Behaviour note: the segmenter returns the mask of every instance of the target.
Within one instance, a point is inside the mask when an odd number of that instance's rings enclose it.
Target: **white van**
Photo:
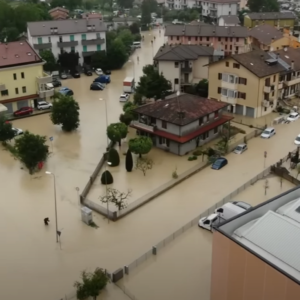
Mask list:
[[[201,218],[198,223],[198,226],[208,230],[211,230],[212,228],[213,223],[217,222],[219,219],[219,215],[217,213],[213,213],[215,214],[212,214],[207,217]]]
[[[141,42],[133,42],[133,47],[136,48],[141,48]]]

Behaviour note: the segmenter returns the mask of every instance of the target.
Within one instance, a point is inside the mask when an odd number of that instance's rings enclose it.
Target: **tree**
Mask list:
[[[119,165],[120,163],[120,159],[119,154],[117,150],[113,148],[112,147],[109,151],[108,156],[108,161],[110,164],[110,166],[114,167]]]
[[[249,0],[247,4],[251,12],[279,12],[279,10],[280,8],[278,3],[277,0]]]
[[[47,71],[51,71],[51,72],[56,70],[57,68],[57,67],[56,63],[55,58],[51,50],[42,50],[40,53],[41,58],[46,62],[43,67],[44,70]]]
[[[152,13],[150,6],[150,1],[152,0],[145,0],[142,2],[141,9],[142,15],[141,20],[141,24],[149,26],[151,23],[151,11]]]
[[[113,41],[111,47],[110,46],[107,50],[107,58],[110,63],[111,69],[118,69],[122,67],[127,60],[128,58],[127,50],[121,39],[117,38],[117,39]]]
[[[79,118],[79,106],[72,96],[68,96],[62,95],[58,93],[54,95],[55,99],[53,103],[52,112],[50,116],[51,119],[54,125],[62,125],[62,130],[65,131],[69,132],[74,130],[78,128],[80,123]]]
[[[118,5],[122,8],[132,8],[134,0],[117,0]]]
[[[126,155],[126,159],[125,163],[127,172],[131,172],[133,168],[133,160],[131,151],[128,148]]]
[[[101,68],[105,70],[110,69],[109,66],[107,59],[107,56],[105,51],[96,51],[91,57],[91,66],[94,68]]]
[[[109,279],[104,270],[100,268],[96,268],[94,272],[89,272],[83,271],[81,274],[81,278],[82,282],[76,281],[73,286],[77,289],[76,293],[77,295],[77,299],[81,300],[85,300],[90,297],[91,297],[95,300],[96,300],[101,291],[104,289],[109,281]]]
[[[46,144],[46,137],[32,134],[26,131],[20,138],[16,139],[14,148],[16,156],[26,167],[31,175],[34,172],[40,162],[44,162],[47,158],[49,153],[49,148]]]
[[[118,36],[118,39],[120,39],[126,48],[126,51],[128,51],[130,50],[132,45],[134,41],[134,37],[129,29],[125,29],[121,31]]]
[[[69,52],[64,51],[63,53],[59,54],[58,62],[60,65],[62,69],[68,70],[72,70],[76,69],[79,63],[79,53],[77,52],[72,51],[68,53]]]
[[[8,141],[9,141],[15,137],[15,133],[13,129],[12,128],[12,124],[8,122],[7,122],[5,117],[1,116],[0,119],[0,141],[4,143],[4,144]]]
[[[123,107],[124,114],[121,114],[119,118],[120,122],[121,122],[127,125],[127,126],[130,125],[131,121],[137,119],[137,115],[134,111],[137,107],[136,105],[129,101],[125,103]]]
[[[145,65],[147,66],[143,67],[143,71],[144,75],[140,77],[140,80],[136,88],[136,93],[146,97],[149,98],[161,99],[162,98],[167,94],[170,89],[171,91],[171,85],[169,81],[161,74],[151,65]]]
[[[130,151],[134,153],[139,155],[140,159],[142,156],[142,154],[146,154],[149,153],[153,145],[151,138],[144,136],[139,136],[139,137],[132,139],[129,140],[129,147]]]
[[[116,143],[117,141],[119,144],[120,147],[121,145],[121,139],[125,138],[127,136],[128,130],[127,126],[123,123],[111,123],[107,128],[107,135],[110,140]]]
[[[199,82],[196,87],[196,89],[198,93],[199,96],[206,98],[208,97],[208,80],[204,79],[200,81]]]
[[[67,8],[71,10],[73,10],[77,7],[81,7],[82,5],[82,0],[51,0],[51,6],[52,8],[65,6]]]
[[[101,176],[101,183],[104,185],[108,185],[113,183],[113,177],[111,173],[107,170],[103,172]]]
[[[119,190],[112,188],[108,188],[106,192],[106,195],[100,197],[100,201],[105,204],[113,203],[118,209],[119,211],[126,208],[127,207],[127,203],[126,201],[131,195],[131,190],[129,190],[125,193],[126,192],[120,192]]]
[[[132,23],[129,27],[129,29],[133,35],[138,34],[140,34],[140,27],[138,23]]]
[[[138,158],[136,164],[136,169],[138,169],[142,171],[145,177],[147,171],[151,169],[152,169],[153,165],[153,163],[152,159],[144,158]]]

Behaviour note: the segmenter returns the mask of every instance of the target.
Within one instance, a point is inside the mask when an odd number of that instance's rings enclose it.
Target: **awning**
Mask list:
[[[4,112],[8,110],[6,106],[2,104],[0,104],[0,112]]]
[[[48,83],[46,84],[47,88],[51,89],[54,88],[53,84],[52,83]]]

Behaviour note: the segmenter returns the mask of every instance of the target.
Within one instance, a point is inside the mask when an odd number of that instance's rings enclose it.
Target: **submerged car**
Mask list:
[[[219,219],[219,215],[217,213],[213,213],[215,214],[212,214],[206,217],[201,218],[198,223],[198,226],[205,229],[210,230],[212,229],[212,224],[218,220]]]
[[[54,78],[53,77],[52,82],[53,87],[60,87],[61,85],[61,81],[56,78]]]
[[[295,138],[294,143],[296,145],[300,145],[300,134]]]
[[[101,68],[97,68],[96,67],[95,72],[97,75],[102,75],[103,73],[103,72]]]
[[[67,79],[68,77],[69,76],[65,73],[61,73],[60,76],[61,79]]]
[[[242,144],[237,145],[233,152],[236,154],[241,154],[248,149],[247,146],[248,145],[244,143]]]
[[[127,102],[129,98],[129,94],[123,94],[121,95],[120,96],[119,101],[122,102]]]
[[[72,96],[74,94],[72,90],[66,87],[62,87],[61,89],[60,87],[59,93],[66,96]]]
[[[93,82],[90,86],[90,90],[104,90],[105,86],[102,84],[97,82]]]
[[[13,113],[15,117],[16,116],[19,116],[28,115],[33,113],[33,108],[31,107],[25,106],[27,107],[23,107],[19,109]]]
[[[228,164],[228,162],[226,158],[220,157],[221,158],[217,158],[214,163],[213,163],[211,168],[215,170],[218,170],[222,168],[226,165]]]
[[[40,101],[39,103],[38,101],[37,108],[39,110],[50,109],[52,108],[52,104],[45,101]]]
[[[15,136],[22,135],[23,134],[23,130],[19,128],[14,128],[13,126],[12,130],[14,131]]]
[[[295,112],[292,112],[292,114],[291,112],[287,118],[287,121],[291,122],[295,121],[299,119],[299,113]]]
[[[76,70],[72,70],[71,73],[72,77],[75,78],[80,78],[80,73]]]
[[[276,132],[274,128],[270,127],[268,128],[267,128],[261,133],[261,137],[264,138],[268,139],[274,135],[276,134]]]

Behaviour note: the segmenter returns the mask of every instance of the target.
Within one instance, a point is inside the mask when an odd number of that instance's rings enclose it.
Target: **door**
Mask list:
[[[13,104],[11,103],[3,103],[4,107],[5,105],[7,109],[7,113],[13,113]]]
[[[28,106],[28,100],[24,100],[22,101],[18,101],[17,104],[17,108],[19,109],[23,107]]]
[[[243,106],[238,104],[236,104],[235,109],[235,113],[241,115],[243,115]]]
[[[97,51],[101,51],[101,45],[97,45]]]
[[[70,35],[70,41],[74,41],[74,35]]]
[[[38,44],[42,44],[42,38],[40,36],[38,39]]]
[[[85,44],[83,47],[83,52],[87,52],[87,46]]]
[[[255,109],[251,107],[246,107],[246,116],[254,118],[255,113]]]

